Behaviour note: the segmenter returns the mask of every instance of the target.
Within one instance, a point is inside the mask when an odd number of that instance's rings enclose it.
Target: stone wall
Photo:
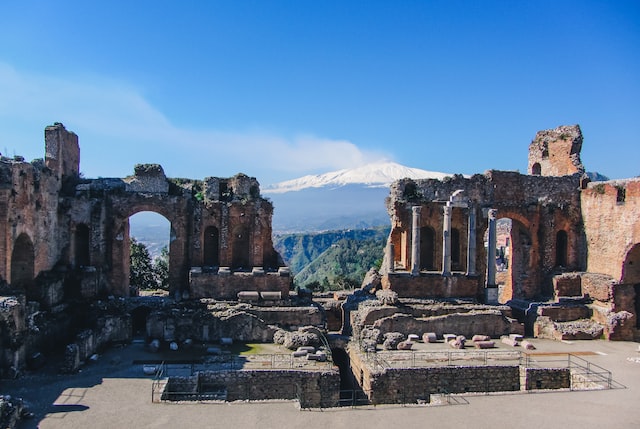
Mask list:
[[[309,371],[277,370],[208,371],[202,372],[193,377],[171,377],[163,396],[164,400],[194,400],[194,394],[206,394],[207,389],[226,390],[226,401],[299,400],[300,408],[327,408],[337,406],[339,402],[340,386],[340,377],[338,369],[334,368],[322,371],[318,370]]]
[[[623,270],[626,260],[631,250],[640,243],[640,187],[640,178],[613,181],[589,183],[587,188],[581,192],[581,201],[584,227],[589,250],[587,263],[589,272],[605,274],[610,276],[618,282],[640,283],[640,275],[630,281],[626,280]]]
[[[461,298],[477,298],[483,295],[483,287],[478,283],[479,276],[468,276],[456,274],[449,276],[442,276],[437,274],[423,273],[417,276],[412,276],[408,273],[404,272],[398,272],[394,273],[390,273],[382,277],[382,285],[384,289],[390,289],[397,293],[400,298],[450,298],[454,297]]]
[[[220,269],[211,271],[204,271],[199,266],[191,269],[189,276],[189,289],[191,298],[202,298],[209,297],[222,300],[238,300],[238,292],[247,291],[270,292],[281,292],[282,299],[287,299],[289,295],[289,291],[292,283],[292,279],[288,270],[280,270],[276,272],[264,272],[264,270],[254,270],[251,272],[233,272],[229,269],[224,267]]]
[[[448,334],[462,335],[470,339],[475,335],[487,335],[494,338],[513,333],[523,333],[524,327],[515,320],[506,318],[499,310],[473,310],[466,313],[455,313],[446,315],[423,318],[417,318],[403,314],[396,314],[392,316],[379,319],[373,323],[373,327],[379,329],[382,334],[393,332],[399,332],[405,335],[414,334],[421,336],[427,332],[433,332],[440,336]]]
[[[561,389],[569,389],[571,386],[571,374],[569,368],[526,368],[522,367],[520,370],[522,378],[525,380],[525,390],[538,390]]]

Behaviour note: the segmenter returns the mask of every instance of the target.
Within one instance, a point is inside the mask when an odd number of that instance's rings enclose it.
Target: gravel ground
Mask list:
[[[640,398],[640,356],[637,343],[594,341],[557,342],[533,339],[537,348],[536,353],[555,353],[578,352],[589,361],[612,371],[615,388],[608,390],[573,392],[545,392],[490,395],[470,395],[458,398],[458,405],[424,406],[386,406],[316,410],[300,410],[291,402],[193,404],[155,404],[151,402],[151,378],[144,376],[140,364],[132,364],[133,360],[146,358],[142,346],[136,344],[110,350],[95,363],[88,365],[78,374],[64,376],[55,373],[55,361],[35,375],[27,375],[17,380],[2,380],[0,391],[24,398],[36,417],[22,422],[20,428],[190,428],[208,427],[217,428],[281,427],[328,428],[370,428],[399,424],[404,428],[424,427],[453,428],[467,427],[488,428],[508,427],[513,428],[621,428],[640,427],[640,414],[637,403]]]

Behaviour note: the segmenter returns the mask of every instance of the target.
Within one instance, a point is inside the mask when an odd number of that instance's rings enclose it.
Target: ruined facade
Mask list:
[[[0,328],[3,338],[0,348],[5,355],[1,363],[6,366],[22,361],[29,348],[24,339],[29,330],[25,320],[40,309],[53,313],[64,312],[70,300],[91,300],[129,296],[130,247],[129,217],[141,211],[156,212],[168,219],[171,226],[170,240],[169,279],[171,296],[238,300],[238,293],[248,292],[257,299],[286,300],[291,284],[289,271],[273,247],[271,225],[273,205],[261,196],[257,180],[242,174],[229,178],[208,177],[203,180],[167,179],[160,165],[137,165],[132,176],[124,178],[83,179],[79,173],[80,151],[77,135],[66,130],[61,123],[45,128],[45,159],[27,163],[20,157],[0,159],[0,280],[4,285]]]
[[[382,270],[382,286],[408,298],[442,298],[465,297],[489,303],[506,303],[523,312],[533,312],[538,324],[556,332],[564,330],[562,323],[584,318],[601,325],[607,338],[631,340],[638,335],[637,322],[640,305],[640,245],[640,179],[590,183],[580,160],[580,151],[583,139],[579,126],[563,126],[556,129],[538,132],[529,148],[528,174],[491,170],[482,175],[465,177],[458,175],[440,180],[401,180],[393,184],[387,203],[392,225]],[[509,221],[510,231],[506,247],[496,248],[497,224],[502,218]],[[556,319],[548,318],[547,314],[557,314]],[[574,330],[575,324],[565,328]]]

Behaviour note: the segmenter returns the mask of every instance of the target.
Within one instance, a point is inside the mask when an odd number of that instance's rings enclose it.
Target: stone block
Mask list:
[[[411,341],[406,340],[401,342],[397,344],[397,350],[411,350],[413,346],[414,343]]]
[[[473,343],[474,342],[489,341],[490,341],[490,337],[486,335],[474,335],[472,338]]]
[[[437,336],[435,333],[431,332],[427,333],[424,333],[422,338],[424,343],[433,343],[437,342]]]
[[[255,291],[239,291],[237,295],[238,300],[243,301],[258,301],[259,299],[259,292]]]
[[[474,345],[477,349],[486,349],[493,348],[495,347],[495,343],[492,341],[476,341],[475,340]]]
[[[281,300],[282,298],[282,292],[280,291],[263,291],[265,292],[260,292],[260,295],[263,300]]]
[[[513,339],[508,336],[504,336],[501,338],[501,342],[505,344],[510,346],[515,347],[519,345],[519,342],[514,339]]]

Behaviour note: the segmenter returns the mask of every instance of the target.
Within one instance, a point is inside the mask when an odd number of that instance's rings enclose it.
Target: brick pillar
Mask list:
[[[468,222],[468,238],[467,261],[467,275],[475,275],[476,267],[476,210],[474,206],[469,207]]]
[[[412,206],[412,235],[411,250],[412,266],[411,275],[419,275],[420,269],[420,222],[421,206]]]
[[[496,253],[496,244],[497,234],[496,225],[497,209],[488,209],[488,240],[487,263],[486,299],[486,303],[497,303],[498,293],[496,282],[496,263],[495,259]]]
[[[443,252],[442,275],[446,276],[451,274],[451,217],[452,209],[451,205],[448,201],[443,208]]]

